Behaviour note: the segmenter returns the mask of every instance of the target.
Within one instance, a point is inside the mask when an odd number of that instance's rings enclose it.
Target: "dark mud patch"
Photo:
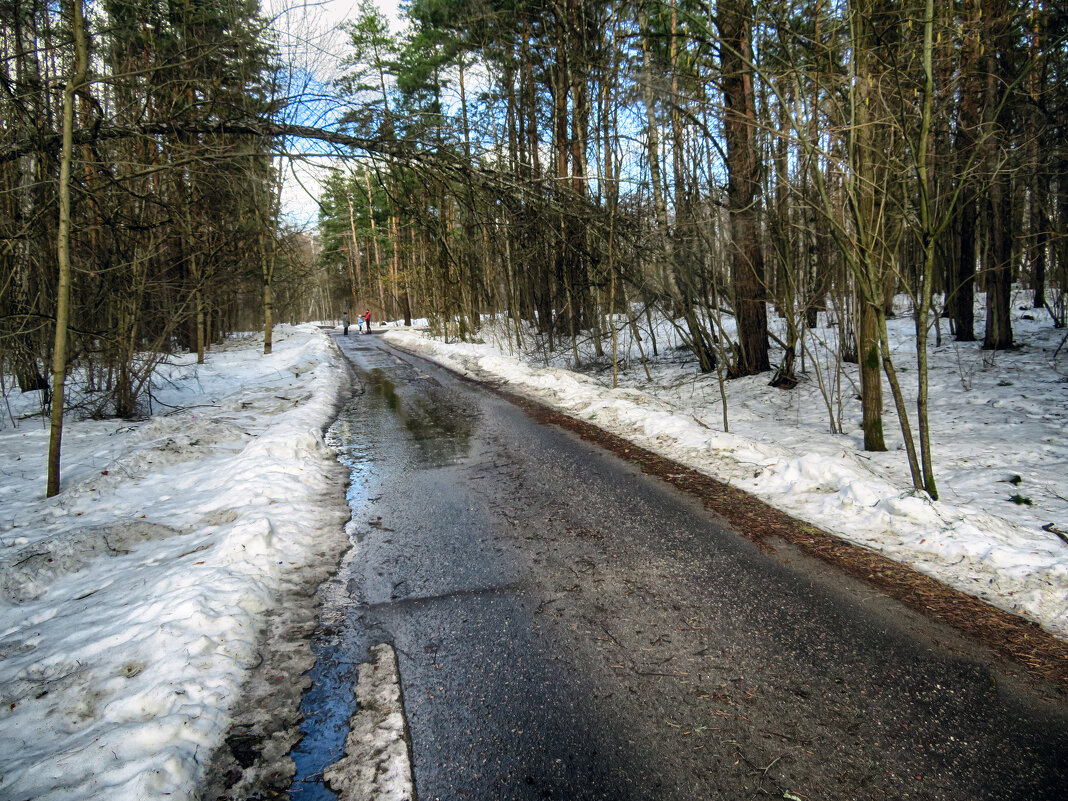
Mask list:
[[[199,801],[258,801],[286,798],[296,769],[290,752],[300,739],[300,701],[311,680],[306,675],[314,663],[310,642],[316,627],[321,600],[316,589],[336,572],[338,564],[349,543],[343,529],[349,513],[332,499],[324,499],[324,509],[337,504],[337,510],[326,512],[321,522],[324,538],[321,549],[310,556],[309,561],[290,573],[278,593],[273,609],[267,614],[256,665],[249,673],[238,701],[233,710],[233,721],[221,747],[213,754],[207,764],[205,780],[198,796]],[[344,480],[344,469],[339,465],[339,483]],[[340,487],[336,497],[343,498]]]
[[[263,753],[263,738],[255,734],[241,734],[233,733],[225,738],[225,745],[236,762],[243,769],[250,768]]]

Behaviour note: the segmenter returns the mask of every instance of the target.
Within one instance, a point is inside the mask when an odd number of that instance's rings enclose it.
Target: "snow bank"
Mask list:
[[[0,446],[10,467],[0,479],[0,677],[0,798],[42,800],[190,797],[209,756],[221,740],[247,669],[263,658],[256,651],[265,612],[270,608],[281,576],[304,562],[323,537],[323,508],[342,501],[335,454],[324,445],[320,431],[332,418],[344,376],[333,345],[325,335],[311,328],[279,328],[271,356],[262,356],[262,339],[252,338],[209,354],[204,366],[185,356],[162,368],[155,390],[157,415],[142,423],[88,421],[67,424],[60,496],[43,500],[47,431],[34,422],[0,432]]]

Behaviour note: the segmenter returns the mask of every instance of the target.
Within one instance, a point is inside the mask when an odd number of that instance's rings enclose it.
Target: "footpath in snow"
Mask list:
[[[806,373],[795,390],[769,388],[770,374],[725,382],[730,433],[723,433],[720,389],[716,374],[700,375],[669,327],[661,323],[657,333],[661,358],[648,360],[653,380],[647,380],[636,345],[625,328],[618,348],[627,367],[614,390],[610,366],[583,350],[586,373],[565,369],[572,352],[568,343],[548,359],[544,353],[513,355],[512,333],[502,326],[482,331],[483,343],[447,343],[416,330],[390,330],[385,336],[390,343],[480,380],[497,383],[750,493],[804,521],[905,564],[998,607],[1038,622],[1053,635],[1068,641],[1068,545],[1043,525],[1068,530],[1068,369],[1068,345],[1054,358],[1065,331],[1054,329],[1046,312],[1016,305],[1014,327],[1019,350],[1008,353],[983,352],[979,343],[956,343],[950,338],[931,350],[931,409],[933,454],[941,501],[913,492],[898,425],[887,395],[887,453],[864,453],[855,372],[835,375],[831,357],[838,330],[831,325],[813,332]],[[895,358],[911,401],[914,396],[914,335],[911,317],[890,321]],[[832,410],[844,434],[829,434]],[[818,387],[821,374],[830,399]]]
[[[283,627],[287,615],[301,613],[308,620],[315,587],[331,573],[345,545],[344,471],[321,436],[335,415],[346,374],[335,345],[319,329],[278,327],[272,356],[262,356],[262,337],[232,340],[197,367],[194,356],[173,357],[154,380],[152,418],[142,422],[114,420],[70,422],[64,432],[61,495],[43,499],[48,430],[40,418],[20,418],[40,403],[38,396],[10,398],[0,440],[0,657],[0,798],[45,800],[191,798],[216,747],[221,744],[252,669],[280,658],[274,649],[261,649],[266,622]],[[310,655],[272,678],[300,693],[301,673],[310,667]]]

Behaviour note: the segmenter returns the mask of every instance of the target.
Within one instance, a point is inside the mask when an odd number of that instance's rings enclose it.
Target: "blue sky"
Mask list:
[[[287,93],[301,99],[290,107],[290,120],[311,125],[327,123],[336,116],[337,107],[329,98],[331,84],[340,74],[340,63],[346,51],[346,38],[339,25],[354,16],[360,3],[356,0],[325,0],[298,2],[291,0],[261,0],[264,13],[274,20],[272,26],[278,35],[283,56],[290,65],[292,86]],[[325,176],[340,164],[323,150],[321,156],[300,160],[285,159],[282,165],[284,172],[282,200],[284,218],[291,224],[313,227],[317,221],[318,209],[315,197]],[[400,0],[375,0],[375,4],[396,27],[400,27]],[[308,153],[316,149],[312,143],[296,142],[292,148]]]

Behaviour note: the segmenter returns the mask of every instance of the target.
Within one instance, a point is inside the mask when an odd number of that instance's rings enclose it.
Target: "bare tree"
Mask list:
[[[71,0],[71,32],[74,43],[75,54],[72,68],[63,91],[62,143],[58,188],[59,214],[57,241],[57,262],[58,274],[56,298],[55,344],[53,354],[50,437],[49,442],[46,497],[58,495],[60,484],[60,468],[67,361],[68,330],[70,311],[71,260],[70,254],[71,200],[70,182],[73,156],[74,103],[76,94],[86,85],[88,74],[88,49],[82,0]]]

